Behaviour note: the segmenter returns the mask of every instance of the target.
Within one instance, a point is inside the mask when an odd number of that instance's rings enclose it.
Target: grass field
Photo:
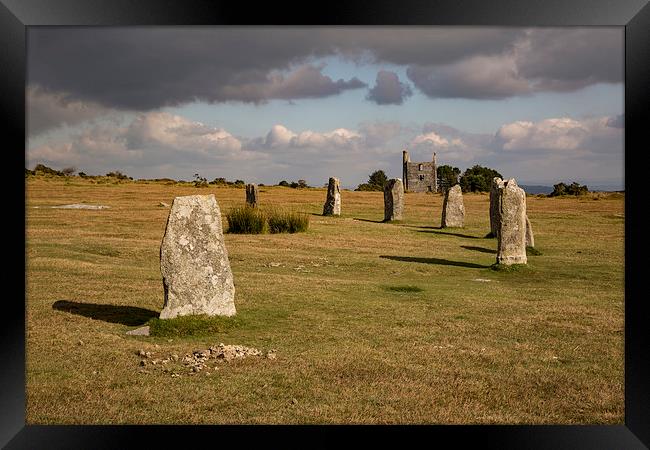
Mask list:
[[[164,302],[159,263],[159,249],[169,209],[158,205],[181,195],[214,193],[223,213],[245,202],[244,189],[133,183],[96,185],[82,179],[30,178],[26,181],[26,212],[27,424],[228,423],[411,423],[621,424],[624,420],[624,200],[621,194],[565,198],[526,198],[539,256],[530,255],[526,269],[502,273],[489,268],[495,261],[496,240],[483,238],[489,232],[488,195],[465,195],[466,225],[464,229],[440,229],[441,195],[407,193],[403,223],[383,224],[383,193],[342,191],[342,217],[320,217],[327,189],[260,188],[260,204],[266,207],[281,206],[312,214],[308,232],[292,234],[224,235],[236,285],[236,316],[202,334],[130,337],[124,333],[158,316]],[[218,372],[176,375],[140,368],[139,349],[163,356],[172,353],[181,355],[221,343],[277,351],[277,359],[251,358],[220,365]],[[111,206],[103,210],[50,209],[45,206],[84,202]]]

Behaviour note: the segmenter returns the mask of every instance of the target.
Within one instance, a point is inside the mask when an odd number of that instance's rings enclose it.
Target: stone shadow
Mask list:
[[[487,248],[472,246],[461,245],[461,247],[470,250],[472,250],[484,253],[495,254],[497,253],[496,250],[489,249]]]
[[[380,258],[384,259],[388,259],[396,261],[411,262],[430,264],[444,265],[471,268],[489,268],[491,266],[459,261],[454,261],[443,259],[436,258],[414,257],[402,256],[380,255]]]
[[[368,222],[375,223],[386,223],[382,220],[374,220],[358,218],[353,218],[353,220]]]
[[[423,233],[429,233],[447,235],[460,237],[464,238],[475,239],[482,239],[482,237],[473,236],[460,233],[454,233],[446,231],[439,231],[442,229],[438,227],[426,227],[431,229],[423,229],[415,230],[415,231]],[[420,228],[425,228],[423,227],[417,227]]]
[[[117,323],[129,326],[137,326],[142,325],[152,318],[159,317],[159,312],[137,307],[76,302],[65,300],[59,300],[53,303],[52,308],[56,310],[62,311],[112,323]]]

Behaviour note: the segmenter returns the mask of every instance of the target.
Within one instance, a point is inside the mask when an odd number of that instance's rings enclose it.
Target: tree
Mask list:
[[[559,183],[554,185],[554,191],[548,195],[550,197],[566,195],[583,195],[589,192],[587,185],[581,185],[575,181],[569,185],[568,185],[563,182]]]
[[[461,189],[465,192],[490,192],[492,181],[494,177],[502,178],[501,174],[495,170],[477,165],[476,165],[471,168],[466,169],[460,180]]]
[[[197,173],[193,175],[195,179],[194,184],[195,187],[208,187],[208,183],[206,178],[202,177]]]
[[[289,187],[289,183],[285,180],[281,180],[283,181],[280,181],[278,185],[281,186]]]
[[[77,169],[74,167],[67,167],[63,169],[62,170],[61,172],[66,176],[70,176],[75,173]]]
[[[356,191],[383,191],[385,183],[387,182],[387,177],[383,170],[378,170],[369,175],[368,183],[363,183],[357,186]]]
[[[377,190],[383,190],[384,186],[387,181],[387,177],[383,170],[378,170],[374,172],[369,176],[368,184],[373,185],[380,187],[381,188]]]
[[[441,184],[447,187],[451,187],[458,183],[459,175],[460,177],[461,172],[459,168],[446,165],[441,166],[437,167],[437,177]]]
[[[308,187],[306,181],[306,180],[301,179],[299,180],[298,181],[298,187],[300,188],[304,188]]]

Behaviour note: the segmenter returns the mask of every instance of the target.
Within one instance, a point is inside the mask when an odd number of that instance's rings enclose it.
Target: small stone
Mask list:
[[[144,357],[146,356],[146,352],[142,349],[140,349],[138,353],[138,355]]]
[[[139,364],[141,365],[139,366],[146,366],[147,363],[146,360],[141,360]]]
[[[291,403],[295,405],[296,404],[298,403],[297,399],[293,398],[292,397]]]
[[[81,346],[85,344],[84,343],[82,340],[78,340],[77,345]]]
[[[126,332],[127,335],[136,335],[149,336],[150,334],[150,327],[148,326],[144,326],[139,328],[132,330]]]
[[[145,357],[147,358],[151,358],[152,355],[151,352],[147,352],[149,351],[145,352]]]
[[[178,361],[179,358],[177,354],[173,354],[172,353],[171,358],[173,361]]]

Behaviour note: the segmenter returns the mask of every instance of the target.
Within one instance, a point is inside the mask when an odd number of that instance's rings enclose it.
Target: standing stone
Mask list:
[[[519,187],[513,178],[499,184],[498,190],[499,222],[498,234],[497,263],[506,265],[527,263],[526,248],[526,198],[524,190]]]
[[[497,237],[498,229],[498,224],[499,220],[498,216],[499,212],[498,203],[498,198],[499,186],[503,183],[502,179],[498,177],[494,177],[492,181],[490,193],[490,208],[489,212],[490,216],[490,233],[491,237]]]
[[[326,202],[325,202],[323,210],[323,215],[340,215],[341,205],[340,182],[338,178],[332,177],[329,180]]]
[[[534,241],[534,237],[532,227],[527,215],[526,216],[526,234],[525,232],[526,238],[526,247],[533,247],[535,246]]]
[[[394,179],[391,179],[387,181],[384,187],[384,196],[385,210],[384,221],[402,220],[404,200],[404,190],[402,180],[398,178]]]
[[[445,197],[444,197],[442,214],[441,227],[464,227],[464,218],[465,212],[461,188],[459,184],[457,184],[445,191]]]
[[[160,316],[161,320],[180,316],[201,314],[231,316],[235,314],[233,277],[224,241],[220,210],[214,194],[177,197],[173,200],[160,250],[160,260],[164,291],[164,306]]]
[[[258,188],[256,184],[247,184],[246,187],[246,203],[252,207],[256,207],[257,205],[258,193]]]

